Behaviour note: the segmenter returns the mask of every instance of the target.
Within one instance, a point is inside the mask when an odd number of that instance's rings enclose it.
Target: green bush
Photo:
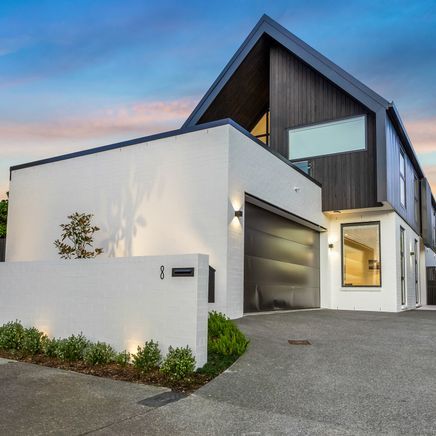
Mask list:
[[[60,340],[61,339],[51,338],[44,338],[43,342],[42,343],[42,351],[46,356],[51,357],[58,357],[59,353],[58,351]]]
[[[24,337],[24,328],[18,320],[13,322],[9,322],[5,324],[0,327],[0,349],[9,350],[17,350],[21,349]]]
[[[130,362],[131,358],[131,354],[125,350],[116,355],[115,360],[116,363],[121,366],[127,366]]]
[[[84,352],[83,358],[84,362],[90,365],[98,365],[107,364],[114,361],[117,354],[113,348],[109,345],[103,342],[97,342],[97,343],[89,345]]]
[[[209,353],[215,353],[222,356],[231,356],[236,358],[242,355],[245,351],[249,342],[245,336],[231,320],[221,313],[213,312],[209,313],[208,326],[208,349]]]
[[[161,366],[160,371],[171,379],[174,380],[179,380],[183,379],[194,372],[195,368],[195,358],[192,353],[192,350],[187,346],[183,348],[173,348],[170,346],[166,357]]]
[[[78,335],[72,335],[65,339],[61,339],[57,341],[57,345],[56,356],[61,359],[71,361],[83,360],[85,349],[91,345],[90,341],[81,333]]]
[[[138,346],[137,352],[133,357],[133,364],[135,368],[142,372],[146,372],[152,369],[158,368],[160,363],[162,359],[160,351],[157,343],[152,340],[146,342],[142,348]]]
[[[44,341],[48,338],[45,334],[34,327],[24,329],[23,339],[21,346],[21,351],[25,354],[35,355],[43,351],[43,347]]]

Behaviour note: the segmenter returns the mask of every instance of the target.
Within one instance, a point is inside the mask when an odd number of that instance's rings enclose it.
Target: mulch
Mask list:
[[[142,373],[136,369],[131,365],[122,366],[114,363],[102,365],[89,365],[82,361],[66,361],[39,354],[31,356],[25,356],[15,352],[0,350],[0,357],[8,359],[76,372],[111,379],[136,383],[149,384],[167,387],[175,391],[185,393],[191,393],[205,384],[213,378],[212,376],[199,373],[195,373],[188,377],[180,381],[172,380],[167,376],[161,373],[158,369],[152,370],[146,373]]]

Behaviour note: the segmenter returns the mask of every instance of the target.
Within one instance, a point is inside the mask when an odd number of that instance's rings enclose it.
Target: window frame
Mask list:
[[[381,289],[383,284],[382,277],[382,265],[381,238],[381,221],[366,221],[362,222],[342,223],[341,226],[341,273],[341,284],[342,288],[347,289],[372,288],[373,289]],[[351,227],[363,226],[366,225],[373,225],[378,228],[379,246],[379,251],[380,273],[380,285],[346,285],[344,282],[344,228]]]
[[[311,160],[321,158],[332,156],[336,156],[351,153],[366,152],[368,149],[368,114],[364,114],[354,115],[320,121],[308,123],[299,124],[285,129],[287,138],[288,159],[292,162]],[[364,138],[365,148],[355,150],[343,151],[333,153],[312,155],[311,156],[299,157],[294,159],[290,158],[289,154],[290,148],[290,138],[289,133],[293,130],[305,128],[305,127],[320,126],[331,123],[344,121],[359,118],[364,118]]]
[[[400,185],[399,192],[400,199],[400,204],[405,210],[407,207],[407,186],[406,182],[407,176],[406,154],[402,148],[400,148],[399,159],[399,177]],[[403,158],[404,166],[404,175],[402,175],[401,166],[401,158]],[[401,193],[401,186],[403,186],[404,190],[404,203],[402,202]]]
[[[420,184],[419,179],[415,173],[414,174],[414,211],[415,221],[418,226],[420,226]]]
[[[402,308],[407,307],[407,292],[406,279],[407,281],[406,272],[406,246],[405,229],[400,225],[400,303]]]

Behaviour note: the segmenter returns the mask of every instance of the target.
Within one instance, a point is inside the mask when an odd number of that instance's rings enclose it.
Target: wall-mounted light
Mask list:
[[[415,254],[414,250],[413,252],[412,250],[410,253],[411,256],[414,256]]]
[[[235,217],[240,218],[242,218],[243,214],[243,211],[242,210],[239,210],[235,211]]]
[[[331,243],[327,246],[331,249],[333,249],[334,248],[334,244],[332,243]]]

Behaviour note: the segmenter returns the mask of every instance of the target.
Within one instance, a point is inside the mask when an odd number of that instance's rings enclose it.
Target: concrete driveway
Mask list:
[[[0,365],[0,434],[82,434],[86,433],[115,434],[355,434],[436,434],[436,312],[418,311],[395,314],[327,311],[323,310],[251,316],[242,319],[237,322],[252,340],[249,350],[230,370],[190,396],[162,407],[146,407],[138,404],[139,399],[163,392],[158,389],[73,374],[63,394],[51,397],[51,389],[59,389],[71,373],[16,363]],[[308,339],[312,345],[288,345],[288,339]],[[79,379],[92,379],[87,388],[73,388]],[[40,372],[48,371],[61,374],[50,376],[52,383],[46,384]]]

